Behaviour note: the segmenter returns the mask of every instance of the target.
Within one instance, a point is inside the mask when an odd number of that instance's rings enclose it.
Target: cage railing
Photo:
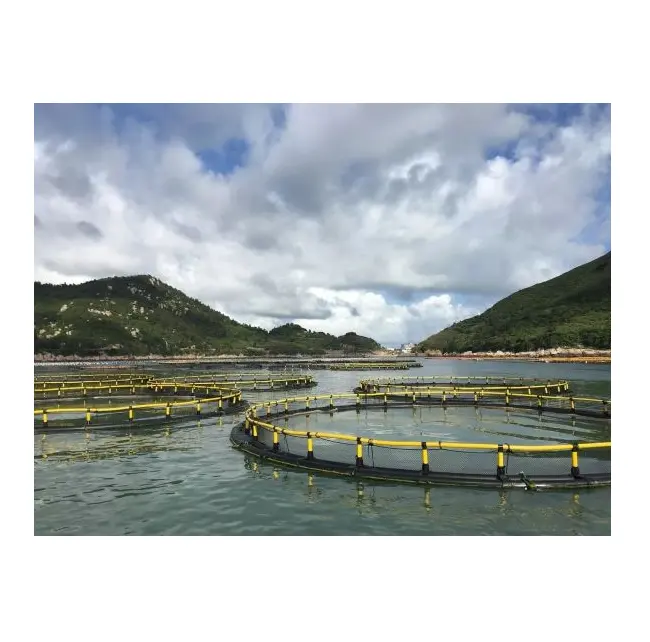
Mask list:
[[[406,370],[416,367],[421,367],[420,362],[387,362],[383,363],[373,362],[367,363],[352,363],[330,364],[328,367],[329,370]]]
[[[104,382],[100,383],[88,382],[70,384],[63,382],[59,385],[47,387],[38,385],[33,392],[43,397],[52,396],[59,397],[80,394],[85,397],[89,394],[105,392],[109,395],[122,392],[133,394],[147,392],[159,392],[165,390],[172,390],[176,393],[180,390],[191,389],[192,393],[199,390],[206,391],[225,388],[267,391],[282,388],[310,387],[316,385],[315,379],[311,376],[299,376],[295,377],[275,377],[246,380],[240,380],[226,381],[222,380],[202,381],[190,381],[149,379],[146,383],[140,383]]]
[[[92,386],[109,385],[114,387],[119,385],[123,386],[140,385],[147,385],[151,378],[147,376],[134,376],[130,377],[121,377],[117,378],[113,377],[100,379],[85,379],[63,380],[34,380],[34,393],[51,390],[55,390],[58,388],[80,388]]]
[[[385,439],[335,432],[304,430],[277,425],[272,419],[283,416],[288,420],[290,415],[305,414],[315,411],[336,409],[335,400],[355,401],[346,408],[365,406],[370,402],[375,406],[388,402],[387,395],[379,393],[359,394],[342,393],[334,394],[287,398],[251,405],[246,412],[242,428],[244,433],[254,443],[264,445],[270,440],[269,452],[279,454],[281,436],[306,440],[306,461],[318,460],[319,442],[332,442],[352,444],[356,445],[354,461],[342,462],[359,467],[367,466],[363,451],[364,447],[375,447],[399,450],[420,450],[420,473],[427,476],[431,471],[429,455],[433,451],[478,451],[492,453],[494,457],[494,473],[498,479],[506,475],[505,458],[511,455],[534,455],[560,453],[569,453],[568,471],[573,478],[581,477],[579,455],[581,451],[598,450],[611,454],[611,441],[534,444],[511,444],[507,443],[429,440],[401,440]],[[580,403],[609,407],[609,400],[580,397],[573,399],[575,411]],[[262,433],[271,434],[271,440],[262,439]],[[538,396],[525,394],[516,396],[542,398]],[[559,399],[556,397],[546,397],[546,399]]]
[[[70,373],[55,373],[49,372],[35,375],[34,379],[36,383],[44,382],[65,383],[75,381],[84,380],[95,381],[104,379],[110,381],[121,379],[129,379],[136,378],[147,379],[151,378],[151,374],[128,372],[92,372]],[[57,376],[59,379],[48,379],[48,377]]]
[[[315,386],[317,383],[312,375],[289,376],[268,376],[266,377],[257,375],[249,378],[233,378],[229,380],[218,380],[208,381],[198,380],[194,381],[190,379],[181,381],[180,378],[166,379],[156,379],[152,381],[150,385],[167,386],[174,386],[187,383],[199,387],[206,386],[210,387],[215,385],[224,386],[230,386],[248,390],[284,388],[307,387]]]
[[[365,392],[382,392],[388,389],[395,391],[415,389],[444,387],[451,390],[460,389],[482,390],[488,388],[498,390],[524,391],[530,394],[535,393],[548,395],[554,393],[565,393],[569,391],[569,382],[565,380],[548,380],[500,377],[469,377],[443,376],[438,375],[434,376],[380,378],[376,379],[364,379],[359,382],[358,390]]]
[[[304,410],[322,408],[335,409],[337,400],[353,401],[357,407],[370,403],[388,406],[389,402],[398,401],[409,404],[425,403],[429,405],[436,402],[442,405],[458,403],[465,405],[497,404],[507,407],[522,404],[526,407],[533,407],[539,411],[564,411],[577,414],[585,413],[590,416],[595,413],[607,417],[611,417],[611,400],[607,399],[576,396],[547,395],[496,389],[469,390],[463,389],[447,390],[443,388],[421,390],[411,390],[400,393],[376,392],[366,393],[358,392],[289,397],[257,403],[250,406],[247,413],[256,413],[258,408],[266,408],[267,414],[271,414],[271,408],[288,411],[290,405],[303,404]]]
[[[242,390],[234,388],[206,386],[186,385],[158,386],[154,388],[139,386],[149,392],[159,392],[163,395],[167,388],[172,388],[175,394],[192,397],[190,399],[153,401],[142,403],[113,404],[104,406],[61,406],[54,408],[39,408],[33,410],[35,418],[40,416],[43,428],[48,428],[50,415],[66,414],[67,415],[81,413],[85,414],[86,425],[90,425],[93,417],[97,415],[128,413],[128,418],[130,422],[134,421],[137,413],[159,409],[163,410],[165,418],[171,419],[174,409],[195,406],[197,416],[202,414],[202,406],[209,404],[215,404],[217,413],[223,412],[224,410],[242,402]],[[121,388],[132,390],[139,388],[125,385]],[[117,388],[119,393],[120,385],[111,388]]]

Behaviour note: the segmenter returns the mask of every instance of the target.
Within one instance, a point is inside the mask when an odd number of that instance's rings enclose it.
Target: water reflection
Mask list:
[[[526,493],[519,489],[480,489],[452,488],[444,486],[408,486],[392,482],[376,482],[351,478],[337,478],[308,471],[293,470],[245,455],[243,466],[264,482],[279,481],[303,497],[308,504],[329,503],[337,496],[337,501],[354,509],[356,514],[365,517],[375,517],[389,513],[395,518],[414,519],[417,514],[446,518],[452,513],[462,520],[468,519],[465,511],[477,503],[483,506],[483,511],[490,511],[501,519],[515,519],[525,504],[530,520],[569,518],[584,522],[585,512],[580,500],[581,494],[577,491],[543,491]],[[457,499],[452,505],[448,501],[449,493],[454,493]],[[532,503],[523,499],[524,495],[533,498]],[[594,490],[589,492],[596,493],[604,491]]]
[[[315,475],[312,473],[308,473],[307,478],[307,499],[308,503],[313,503],[317,502],[322,491],[315,483]]]
[[[356,481],[356,506],[358,514],[362,515],[366,515],[370,513],[375,514],[377,501],[375,493],[377,488],[373,485],[366,486],[362,481]]]
[[[187,452],[200,449],[205,435],[206,421],[198,420],[191,422],[160,426],[134,432],[128,426],[121,430],[108,432],[95,431],[90,427],[81,432],[57,433],[46,433],[35,435],[34,446],[34,461],[55,459],[67,462],[103,460],[128,456],[167,452]],[[223,420],[215,421],[215,427],[223,426]]]

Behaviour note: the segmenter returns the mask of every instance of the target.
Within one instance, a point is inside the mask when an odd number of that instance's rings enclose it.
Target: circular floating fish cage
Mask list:
[[[458,391],[479,391],[484,390],[520,393],[549,395],[554,393],[561,394],[570,392],[569,381],[518,377],[508,377],[437,375],[433,376],[377,378],[361,380],[355,392],[367,393],[371,392],[402,393],[414,390],[420,391],[424,389],[441,390],[451,393]]]
[[[612,402],[602,399],[539,394],[497,389],[468,389],[451,391],[429,387],[395,394],[386,392],[349,393],[287,398],[250,405],[243,421],[232,429],[231,441],[235,447],[248,454],[279,465],[309,470],[313,472],[366,479],[432,485],[451,485],[496,488],[518,487],[533,490],[602,486],[611,486],[611,442],[609,438]],[[527,413],[534,417],[567,415],[574,421],[580,417],[594,426],[603,439],[575,439],[575,432],[568,428],[562,440],[552,441],[537,435],[533,444],[514,436],[509,441],[438,439],[423,435],[416,439],[385,439],[382,435],[352,434],[347,431],[324,431],[292,426],[298,417],[313,417],[323,413],[333,417],[341,413],[402,413],[426,408],[447,410],[462,407],[472,407],[481,412],[503,409],[507,412]]]
[[[248,406],[242,396],[244,391],[266,391],[308,388],[317,385],[312,376],[269,376],[252,374],[248,376],[238,375],[217,378],[159,378],[137,375],[114,377],[58,378],[54,380],[34,380],[34,430],[38,433],[98,429],[143,428],[165,422],[174,422],[192,417],[206,418],[239,411]]]
[[[336,363],[329,365],[328,370],[337,371],[341,370],[346,371],[375,370],[406,370],[423,366],[420,362],[394,361],[396,362],[378,362],[356,363]]]

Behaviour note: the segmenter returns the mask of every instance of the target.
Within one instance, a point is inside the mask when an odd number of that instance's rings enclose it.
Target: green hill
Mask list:
[[[482,314],[457,323],[426,339],[416,346],[416,351],[437,350],[447,353],[458,353],[468,351],[525,351],[543,348],[576,347],[607,349],[611,347],[611,251],[603,256],[552,279],[517,292],[503,299]]]
[[[99,279],[76,285],[53,285],[34,282],[34,353],[41,354],[91,356],[102,355],[176,355],[186,353],[206,354],[223,353],[266,354],[323,354],[327,351],[338,350],[351,353],[369,352],[380,348],[374,340],[351,333],[338,337],[325,333],[308,331],[295,324],[288,324],[269,331],[239,323],[149,275]]]

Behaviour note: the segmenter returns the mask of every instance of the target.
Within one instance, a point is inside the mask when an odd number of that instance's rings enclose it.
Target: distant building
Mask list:
[[[411,353],[416,344],[413,343],[409,343],[405,344],[402,344],[400,350],[402,353],[407,354]]]

